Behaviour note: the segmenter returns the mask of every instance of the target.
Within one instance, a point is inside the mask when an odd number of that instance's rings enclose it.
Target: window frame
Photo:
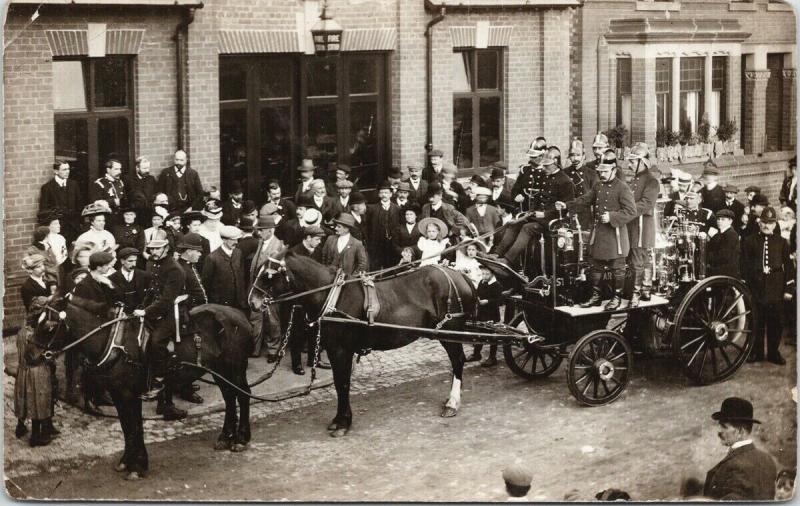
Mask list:
[[[705,56],[698,56],[696,57],[682,57],[680,60],[679,93],[681,120],[678,127],[682,129],[685,108],[684,107],[684,97],[689,93],[697,93],[697,120],[692,122],[692,134],[696,133],[705,112],[704,102],[705,98]],[[692,88],[684,89],[684,63],[695,63],[700,61],[700,84],[698,89]],[[686,69],[686,72],[692,71],[696,72],[698,70],[696,69]],[[690,120],[695,118],[686,118]]]
[[[712,56],[712,75],[711,92],[720,92],[719,117],[719,126],[726,122],[728,116],[727,111],[728,101],[729,99],[728,94],[730,86],[728,82],[729,62],[729,56]],[[717,62],[722,62],[721,74],[722,86],[717,87],[715,83],[717,79],[715,75],[715,71],[717,67]]]
[[[472,153],[473,167],[460,168],[454,155],[452,160],[458,169],[459,177],[468,177],[490,166],[480,166],[480,98],[499,97],[499,133],[498,137],[499,149],[499,162],[505,159],[504,146],[505,128],[504,91],[505,85],[503,77],[505,60],[503,47],[497,46],[484,49],[466,48],[454,48],[453,52],[457,54],[470,53],[472,73],[469,77],[471,91],[453,91],[451,109],[455,104],[456,100],[463,99],[472,99]],[[478,88],[478,54],[494,52],[497,56],[497,87],[493,89]],[[477,159],[478,167],[474,166]],[[453,144],[453,154],[456,146]]]
[[[628,96],[631,102],[631,110],[632,108],[632,71],[632,58],[628,57],[618,57],[616,60],[616,125],[623,125],[626,119],[623,116],[623,97]],[[633,125],[627,124],[628,136],[627,142],[630,142],[630,137]],[[627,73],[627,90],[623,89],[623,78],[625,73]],[[623,61],[625,65],[620,65]],[[632,109],[631,114],[632,117]]]
[[[665,125],[658,125],[658,114],[656,114],[656,129],[657,129],[662,127],[672,132],[672,98],[674,91],[672,88],[673,69],[672,64],[673,57],[660,57],[655,59],[656,71],[655,81],[656,95],[656,103],[660,102],[662,96],[666,96],[665,115],[664,113]],[[666,67],[667,75],[667,91],[659,91],[658,85],[659,83],[658,75],[659,69],[659,64],[660,64]]]
[[[81,61],[84,78],[84,89],[86,100],[86,110],[79,111],[73,110],[53,110],[54,149],[55,147],[56,124],[61,120],[85,120],[87,125],[87,140],[88,150],[86,174],[87,182],[86,187],[80,189],[84,195],[88,195],[89,189],[92,182],[104,174],[103,165],[106,160],[99,160],[98,124],[101,119],[125,118],[128,122],[128,159],[123,161],[123,174],[132,175],[134,171],[136,128],[135,122],[136,104],[135,88],[137,58],[133,55],[118,55],[114,54],[101,58],[91,58],[84,56],[54,57],[52,61]],[[126,82],[128,102],[128,106],[96,107],[95,70],[96,64],[101,60],[110,58],[124,60],[127,65],[128,78]]]

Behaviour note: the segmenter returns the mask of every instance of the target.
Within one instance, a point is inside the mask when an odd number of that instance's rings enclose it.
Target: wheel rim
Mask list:
[[[601,330],[586,335],[578,342],[570,355],[570,362],[568,372],[568,385],[571,391],[578,401],[588,405],[599,405],[608,403],[616,399],[625,388],[629,380],[629,375],[632,364],[632,353],[627,341],[615,332]]]
[[[532,344],[525,342],[521,344],[512,344],[504,346],[504,356],[507,364],[514,373],[522,377],[529,379],[545,377],[550,375],[558,369],[563,359],[558,349],[541,347],[537,344]],[[513,319],[510,325],[528,334],[532,333],[521,314]]]
[[[753,312],[750,294],[742,283],[732,278],[718,277],[711,278],[696,286],[686,295],[676,315],[674,344],[676,355],[683,365],[685,373],[692,379],[702,385],[726,379],[736,372],[746,359],[753,344]]]

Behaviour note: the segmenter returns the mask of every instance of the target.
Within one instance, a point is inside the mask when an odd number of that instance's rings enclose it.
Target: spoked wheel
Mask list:
[[[745,284],[739,280],[725,276],[714,276],[697,283],[683,298],[676,313],[672,341],[674,354],[684,367],[684,371],[689,378],[699,384],[708,384],[726,379],[733,375],[744,363],[754,343],[753,329],[755,320],[751,294]]]
[[[567,371],[567,381],[570,391],[577,400],[585,405],[594,406],[610,403],[619,397],[624,390],[629,380],[629,376],[632,366],[633,353],[629,344],[619,333],[606,329],[594,331],[582,337],[576,344],[569,357],[569,365]]]
[[[562,357],[559,348],[543,347],[539,343],[531,344],[526,342],[522,345],[514,344],[503,346],[504,357],[507,365],[518,376],[528,379],[543,378],[549,376],[558,369],[562,361]],[[532,333],[525,320],[521,311],[512,320],[509,325],[526,333]]]

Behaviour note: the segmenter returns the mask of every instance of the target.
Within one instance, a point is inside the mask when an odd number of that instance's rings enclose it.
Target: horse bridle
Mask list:
[[[267,263],[263,263],[255,277],[248,295],[248,301],[255,290],[264,296],[260,310],[262,313],[267,311],[269,306],[272,304],[274,299],[269,289],[265,289],[257,285],[263,274],[268,262],[280,263],[279,261],[269,258]],[[292,287],[292,277],[288,270],[285,266],[281,265],[278,269],[267,269],[268,280],[277,274],[282,273],[288,285]]]

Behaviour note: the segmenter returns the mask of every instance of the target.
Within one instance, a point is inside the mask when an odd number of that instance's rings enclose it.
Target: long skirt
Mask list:
[[[43,420],[53,416],[53,400],[52,369],[46,362],[31,366],[25,359],[26,351],[30,345],[33,333],[32,327],[26,325],[18,332],[17,343],[19,358],[18,372],[15,383],[15,400],[14,409],[16,417],[20,419]]]

